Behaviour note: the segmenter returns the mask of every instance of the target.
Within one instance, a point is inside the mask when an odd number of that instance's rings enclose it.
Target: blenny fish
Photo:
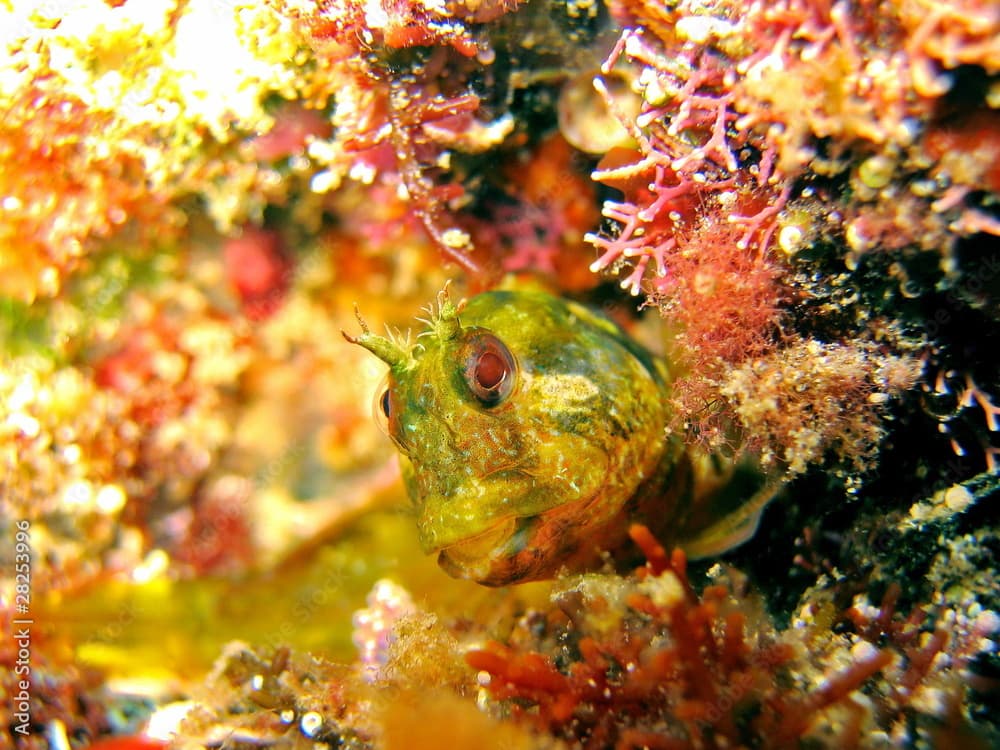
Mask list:
[[[401,455],[403,478],[415,508],[420,544],[449,574],[491,586],[552,577],[562,570],[575,571],[599,564],[604,553],[624,547],[631,523],[646,524],[665,544],[680,544],[691,558],[716,554],[749,539],[775,487],[750,461],[696,453],[668,430],[671,374],[667,362],[648,351],[608,319],[582,305],[538,291],[490,291],[454,305],[445,288],[414,345],[373,334],[358,313],[362,333],[346,340],[363,346],[389,365],[386,388],[378,394],[375,411]]]

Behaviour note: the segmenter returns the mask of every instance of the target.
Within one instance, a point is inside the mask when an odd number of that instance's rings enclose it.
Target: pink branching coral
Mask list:
[[[948,156],[939,144],[964,138],[967,128],[983,134],[981,149],[993,152],[996,137],[982,128],[988,113],[956,126],[936,122],[939,99],[951,89],[952,76],[941,71],[963,64],[981,65],[988,74],[997,70],[996,38],[1000,23],[996,9],[978,2],[873,4],[825,3],[791,0],[781,3],[681,3],[665,8],[624,0],[613,8],[626,30],[602,70],[607,76],[620,58],[637,68],[645,102],[637,118],[622,117],[640,147],[634,158],[598,169],[594,178],[622,188],[625,200],[606,203],[604,213],[618,228],[589,237],[601,254],[591,268],[627,271],[622,285],[634,292],[657,292],[672,273],[670,258],[687,247],[695,214],[718,231],[729,221],[746,229],[738,244],[765,254],[782,210],[802,189],[801,178],[841,173],[856,159],[862,203],[844,216],[850,247],[864,249],[877,241],[862,226],[866,212],[887,213],[890,207],[863,207],[895,175],[927,168],[920,125],[925,122],[928,151],[942,160],[928,171],[955,184],[935,207],[956,234],[997,231],[990,213],[963,204],[994,160],[973,161],[959,170],[944,163],[965,158]],[[897,225],[896,233],[925,248],[916,231],[935,227]],[[919,197],[942,189],[914,186]]]
[[[672,268],[668,259],[686,250],[692,233],[701,225],[715,231],[730,224],[743,230],[734,239],[739,249],[765,252],[774,228],[774,218],[789,198],[790,186],[780,187],[774,168],[774,149],[749,128],[734,129],[737,115],[733,108],[733,72],[714,51],[697,45],[682,45],[679,57],[668,60],[657,41],[639,30],[627,29],[601,71],[609,75],[621,54],[643,68],[638,80],[644,88],[644,108],[633,122],[624,122],[640,146],[637,154],[611,154],[594,174],[594,179],[624,190],[624,202],[607,201],[602,213],[620,226],[610,235],[587,235],[602,254],[590,267],[594,271],[634,264],[621,285],[637,295],[642,290],[654,293],[669,285]],[[754,153],[753,164],[739,164]]]

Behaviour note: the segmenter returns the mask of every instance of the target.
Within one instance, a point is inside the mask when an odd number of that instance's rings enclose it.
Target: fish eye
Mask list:
[[[513,390],[516,378],[516,362],[511,352],[501,340],[491,334],[477,334],[466,345],[466,354],[464,364],[464,377],[473,395],[485,406],[494,406],[505,400]]]
[[[398,419],[399,413],[397,401],[393,391],[389,376],[387,374],[376,390],[372,406],[373,417],[382,432],[390,438],[403,451],[403,447],[400,440],[400,427]]]

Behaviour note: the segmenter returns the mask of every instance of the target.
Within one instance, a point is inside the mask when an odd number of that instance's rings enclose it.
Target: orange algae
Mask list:
[[[40,77],[30,86],[19,89],[6,104],[4,121],[0,128],[0,158],[4,162],[0,183],[4,219],[0,232],[0,294],[29,302],[58,293],[69,273],[77,269],[96,243],[117,234],[130,220],[133,227],[160,225],[167,230],[172,224],[165,200],[147,190],[141,156],[124,149],[109,148],[98,155],[87,145],[92,133],[111,128],[115,120],[111,113],[91,111],[84,102],[61,90],[56,79]]]

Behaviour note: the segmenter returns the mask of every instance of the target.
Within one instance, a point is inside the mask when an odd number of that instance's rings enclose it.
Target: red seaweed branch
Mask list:
[[[876,677],[893,659],[891,651],[877,651],[830,675],[820,689],[806,692],[797,687],[793,675],[798,652],[789,640],[776,638],[767,623],[750,617],[751,608],[726,585],[709,585],[699,596],[688,582],[685,557],[679,549],[668,555],[643,526],[632,527],[630,536],[648,558],[645,566],[637,570],[625,589],[623,611],[616,626],[591,624],[586,612],[607,612],[613,605],[597,594],[554,635],[553,643],[570,643],[555,656],[494,641],[465,655],[470,666],[489,674],[489,693],[515,717],[562,738],[579,741],[583,747],[721,748],[726,747],[786,747],[803,737],[828,707],[851,702],[849,697]]]
[[[627,579],[593,575],[567,581],[565,591],[554,598],[565,621],[550,612],[543,634],[535,617],[529,634],[514,632],[506,644],[495,641],[465,654],[467,663],[484,674],[479,678],[507,716],[585,748],[789,748],[818,739],[822,747],[864,747],[864,733],[874,726],[885,728],[932,713],[938,732],[957,737],[963,730],[961,716],[950,706],[936,706],[933,695],[954,695],[973,655],[984,649],[984,642],[1000,625],[992,612],[955,620],[955,633],[949,634],[919,605],[906,618],[897,613],[900,586],[889,586],[878,608],[856,605],[843,614],[857,628],[855,633],[834,633],[828,624],[810,623],[778,635],[755,602],[727,582],[708,585],[699,595],[688,580],[686,556],[679,549],[668,554],[644,526],[632,526],[630,536],[648,560]]]
[[[287,13],[300,20],[318,50],[327,59],[341,65],[354,86],[355,106],[338,113],[337,123],[342,132],[340,139],[346,152],[355,154],[357,171],[366,180],[380,173],[398,181],[398,188],[438,249],[472,275],[482,274],[470,233],[450,212],[466,192],[459,180],[446,181],[452,152],[478,153],[499,145],[513,127],[513,119],[505,115],[489,123],[477,118],[481,104],[470,83],[495,57],[485,25],[516,9],[517,0],[489,0],[482,2],[415,3],[404,0],[317,0],[312,7],[287,7]]]

